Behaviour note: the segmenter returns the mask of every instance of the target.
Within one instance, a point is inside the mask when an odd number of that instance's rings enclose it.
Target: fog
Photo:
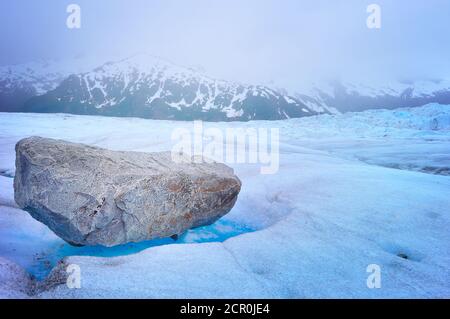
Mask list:
[[[249,83],[263,83],[294,90],[325,79],[343,79],[355,81],[372,82],[392,80],[438,79],[448,77],[450,69],[450,42],[449,1],[441,0],[428,1],[350,0],[343,1],[257,0],[78,0],[65,1],[45,0],[34,1],[17,0],[0,3],[1,65],[21,63],[39,59],[63,59],[77,57],[94,57],[100,62],[127,57],[139,52],[146,52],[163,57],[178,64],[197,67],[213,77]],[[81,29],[69,29],[66,25],[67,15],[66,8],[69,3],[77,3],[81,9]],[[377,3],[381,9],[381,29],[369,29],[366,24],[367,5]]]

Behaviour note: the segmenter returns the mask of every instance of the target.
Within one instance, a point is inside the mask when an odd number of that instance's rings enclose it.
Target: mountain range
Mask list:
[[[289,94],[284,90],[276,89],[263,85],[249,85],[229,81],[214,79],[195,69],[181,66],[147,54],[140,54],[125,59],[93,67],[88,63],[46,62],[35,62],[26,64],[0,67],[0,111],[12,112],[66,113],[79,114],[136,117],[173,120],[241,121],[256,120],[276,120],[301,117],[327,113],[335,113],[380,108],[389,108],[419,106],[434,102],[444,104],[450,104],[450,82],[441,80],[414,82],[395,82],[385,86],[371,87],[359,84],[336,81],[314,86],[299,93]]]

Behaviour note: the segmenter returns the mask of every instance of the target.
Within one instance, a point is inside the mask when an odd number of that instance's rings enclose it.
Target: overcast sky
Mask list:
[[[338,78],[370,82],[381,79],[441,78],[450,76],[450,1],[446,0],[344,0],[172,0],[2,0],[0,4],[0,35],[2,43],[0,65],[20,63],[41,58],[67,58],[75,56],[94,56],[100,60],[125,57],[138,52],[149,52],[183,65],[200,66],[209,74],[215,77],[252,83],[267,83],[294,89],[306,82],[319,81],[324,78]],[[66,8],[71,2],[81,6],[81,29],[67,29],[66,24]],[[367,4],[376,3],[381,7],[381,29],[367,29]]]

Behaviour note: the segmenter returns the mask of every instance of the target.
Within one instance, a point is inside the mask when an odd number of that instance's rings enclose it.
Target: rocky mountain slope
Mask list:
[[[109,62],[89,72],[70,75],[53,90],[30,99],[24,105],[24,110],[30,112],[60,112],[82,114],[120,116],[128,116],[159,119],[190,120],[197,119],[215,121],[242,120],[274,120],[301,117],[321,113],[313,110],[293,97],[264,86],[246,85],[209,78],[196,70],[178,66],[164,60],[147,55],[139,55],[117,62]]]
[[[42,60],[23,64],[0,66],[0,111],[23,111],[25,102],[31,98],[37,96],[42,95],[54,89],[66,78],[71,74],[82,72],[88,70],[92,67],[93,63],[84,59],[71,59],[70,61],[62,60],[54,60],[48,61]]]
[[[312,109],[318,111],[327,110],[333,113],[355,112],[362,111],[369,109],[393,109],[403,107],[413,107],[422,106],[431,103],[450,104],[450,80],[424,80],[422,81],[393,81],[380,85],[370,85],[341,81],[334,81],[313,86],[301,93],[296,94],[296,98]]]
[[[151,118],[153,119],[227,121],[275,120],[301,117],[325,113],[339,113],[384,108],[389,109],[420,106],[430,103],[450,104],[450,80],[429,80],[412,82],[398,81],[369,86],[352,82],[336,81],[314,85],[295,94],[290,94],[283,90],[263,85],[248,85],[222,80],[214,79],[195,69],[179,66],[160,58],[145,54],[139,54],[126,59],[108,63],[92,68],[95,64],[84,61],[67,61],[37,62],[20,65],[0,67],[0,111],[22,112],[64,113]]]

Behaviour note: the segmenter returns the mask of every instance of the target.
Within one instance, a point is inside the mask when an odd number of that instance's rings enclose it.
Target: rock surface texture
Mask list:
[[[223,164],[215,163],[182,163],[174,162],[170,152],[154,153],[126,152],[113,151],[64,141],[31,136],[16,143],[16,172],[14,182],[15,200],[20,207],[28,212],[36,219],[45,224],[60,237],[74,245],[98,245],[111,246],[181,234],[188,229],[211,224],[230,211],[237,199],[242,184],[234,174],[232,169]]]

